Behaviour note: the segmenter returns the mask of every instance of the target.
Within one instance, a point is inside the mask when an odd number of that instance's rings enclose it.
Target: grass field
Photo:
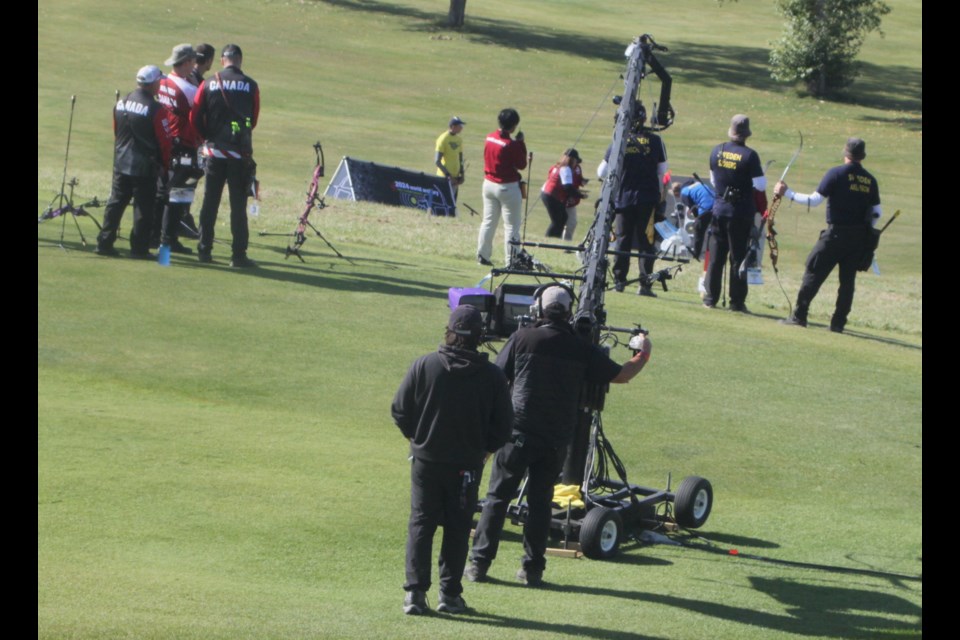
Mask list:
[[[674,75],[677,124],[664,135],[675,173],[706,172],[706,155],[738,110],[753,116],[754,145],[778,176],[802,132],[807,143],[788,181],[799,190],[812,190],[849,135],[864,136],[887,214],[903,209],[880,248],[881,276],[862,274],[847,335],[826,332],[836,279],[825,284],[805,332],[779,326],[788,306],[771,275],[750,293],[751,316],[703,310],[695,291],[697,269],[689,267],[656,302],[612,293],[607,299],[611,322],[641,322],[651,330],[655,359],[638,380],[611,393],[604,416],[608,433],[636,483],[658,485],[696,473],[713,481],[717,505],[702,533],[719,550],[630,544],[614,562],[550,559],[545,590],[529,591],[511,580],[522,549],[513,528],[492,571],[493,584],[466,586],[471,616],[406,619],[400,609],[409,480],[404,442],[388,416],[389,401],[409,363],[441,340],[447,286],[473,286],[485,273],[472,261],[478,218],[432,220],[413,211],[338,201],[315,217],[324,233],[351,261],[339,260],[316,238],[307,242],[306,265],[283,260],[283,238],[253,238],[250,255],[263,267],[247,274],[227,270],[225,247],[211,268],[177,257],[172,267],[95,257],[68,225],[61,250],[59,220],[38,230],[38,638],[417,638],[421,637],[588,638],[916,638],[922,630],[922,4],[892,0],[883,38],[870,37],[863,52],[864,76],[841,102],[818,102],[769,81],[763,63],[780,24],[768,3],[679,0],[657,16],[646,2],[470,2],[462,34],[439,27],[447,3],[433,1],[213,2],[180,13],[156,2],[42,0],[38,6],[38,211],[60,186],[70,95],[78,95],[68,175],[79,177],[81,198],[108,195],[111,157],[109,121],[114,89],[129,91],[138,66],[162,61],[179,41],[238,42],[246,53],[244,69],[262,85],[263,117],[254,139],[265,201],[251,230],[289,231],[301,209],[313,161],[311,143],[322,139],[330,166],[342,155],[429,170],[433,140],[454,112],[467,120],[468,175],[462,199],[478,208],[482,141],[502,106],[515,105],[534,156],[535,180],[574,139],[590,167],[609,143],[610,104],[583,130],[622,69],[622,48],[636,34],[647,31],[672,49],[662,59]],[[784,207],[779,214],[782,282],[792,298],[824,213]],[[541,206],[531,210],[528,237],[540,240],[547,216]],[[553,266],[569,265],[570,257],[537,254]],[[89,241],[95,227],[80,220]]]

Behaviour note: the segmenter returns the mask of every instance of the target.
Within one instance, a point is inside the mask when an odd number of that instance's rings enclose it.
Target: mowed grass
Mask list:
[[[765,2],[683,3],[657,16],[631,2],[468,3],[468,29],[460,34],[437,27],[444,2],[216,3],[182,15],[156,4],[42,2],[38,7],[38,209],[59,186],[70,94],[78,94],[69,176],[78,175],[83,198],[108,195],[111,157],[109,114],[114,88],[129,92],[136,67],[163,60],[177,41],[239,42],[247,54],[244,68],[262,84],[264,112],[255,142],[264,192],[263,214],[252,230],[290,231],[302,207],[316,138],[327,148],[328,174],[342,154],[428,171],[435,137],[453,112],[467,119],[468,180],[462,198],[478,209],[482,140],[501,106],[517,106],[534,156],[533,181],[576,139],[620,71],[622,47],[641,30],[672,48],[662,59],[674,74],[677,124],[664,135],[676,173],[706,172],[706,155],[737,110],[753,115],[756,147],[778,176],[803,130],[806,143],[790,185],[811,190],[850,134],[868,139],[868,165],[880,181],[886,213],[903,208],[880,248],[881,277],[862,274],[847,336],[826,332],[836,279],[825,285],[806,332],[775,324],[788,307],[773,279],[751,290],[752,317],[701,309],[695,291],[697,266],[687,267],[656,302],[612,293],[606,301],[614,324],[644,323],[655,340],[654,360],[639,380],[611,392],[604,416],[607,432],[635,482],[659,487],[693,473],[713,481],[717,505],[701,534],[739,557],[692,548],[628,544],[615,562],[550,559],[545,591],[523,589],[512,582],[521,547],[511,527],[490,584],[466,586],[473,616],[405,619],[400,610],[409,479],[405,443],[388,416],[389,401],[409,363],[441,341],[447,286],[473,286],[485,273],[472,262],[478,219],[436,220],[410,210],[336,202],[312,218],[350,261],[337,259],[318,237],[307,241],[304,264],[283,259],[284,238],[253,238],[251,255],[263,268],[242,274],[225,268],[228,248],[217,248],[212,268],[175,257],[173,267],[95,257],[68,225],[62,250],[59,221],[42,224],[38,233],[38,638],[564,637],[623,638],[911,637],[922,627],[922,190],[920,51],[905,45],[920,38],[920,3],[894,2],[883,39],[868,40],[863,94],[842,103],[813,102],[772,84],[762,74],[766,45],[780,26]],[[824,212],[780,211],[781,276],[792,298]],[[578,145],[590,165],[609,143],[610,106],[604,106]],[[546,214],[533,207],[527,237],[541,240]],[[573,266],[570,255],[536,252],[557,268]],[[131,28],[147,10],[151,27]],[[219,237],[230,238],[223,210]],[[747,556],[802,563],[792,567]],[[892,68],[904,82],[885,82]],[[89,241],[95,227],[80,220]]]

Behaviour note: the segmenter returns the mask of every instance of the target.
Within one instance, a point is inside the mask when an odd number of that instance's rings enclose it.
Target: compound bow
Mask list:
[[[325,163],[323,148],[321,142],[317,141],[313,146],[316,157],[316,162],[309,189],[307,193],[304,211],[300,216],[294,232],[290,234],[276,234],[261,232],[260,236],[280,235],[292,237],[293,241],[287,247],[285,253],[285,259],[292,255],[296,255],[301,262],[305,262],[300,250],[307,238],[306,232],[308,228],[314,232],[316,236],[320,237],[337,256],[352,263],[350,259],[341,254],[323,235],[314,224],[309,221],[309,215],[314,208],[323,209],[327,206],[323,198],[320,194],[320,179],[324,177]]]

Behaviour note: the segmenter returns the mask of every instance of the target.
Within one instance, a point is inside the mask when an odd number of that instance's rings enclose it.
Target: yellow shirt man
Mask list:
[[[466,123],[456,116],[450,120],[448,129],[437,138],[435,162],[438,176],[444,176],[450,179],[454,188],[463,183],[463,154],[462,139],[459,135]]]

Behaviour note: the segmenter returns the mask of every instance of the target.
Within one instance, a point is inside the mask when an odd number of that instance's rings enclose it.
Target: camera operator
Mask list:
[[[444,342],[437,351],[420,358],[412,365],[398,389],[391,408],[393,418],[410,445],[413,460],[411,472],[411,510],[406,551],[405,614],[418,615],[427,612],[426,593],[431,586],[432,544],[437,526],[442,525],[444,530],[439,559],[440,592],[437,610],[449,613],[461,613],[467,608],[462,596],[462,581],[469,545],[469,534],[476,506],[483,465],[487,457],[502,446],[509,435],[514,414],[504,373],[477,351],[481,336],[483,323],[479,310],[469,305],[461,305],[450,314]]]
[[[562,467],[565,451],[574,434],[579,408],[579,393],[584,382],[599,384],[628,382],[642,370],[651,355],[652,343],[644,336],[641,351],[621,366],[609,358],[605,351],[576,335],[570,323],[572,296],[568,287],[550,286],[540,293],[537,303],[537,322],[514,333],[497,358],[497,365],[503,369],[510,384],[515,415],[511,439],[496,455],[485,505],[475,534],[470,566],[465,575],[473,582],[486,581],[488,568],[496,556],[509,502],[515,495],[525,473],[529,471],[527,490],[528,515],[523,532],[524,557],[517,578],[529,587],[542,585],[554,485]]]

